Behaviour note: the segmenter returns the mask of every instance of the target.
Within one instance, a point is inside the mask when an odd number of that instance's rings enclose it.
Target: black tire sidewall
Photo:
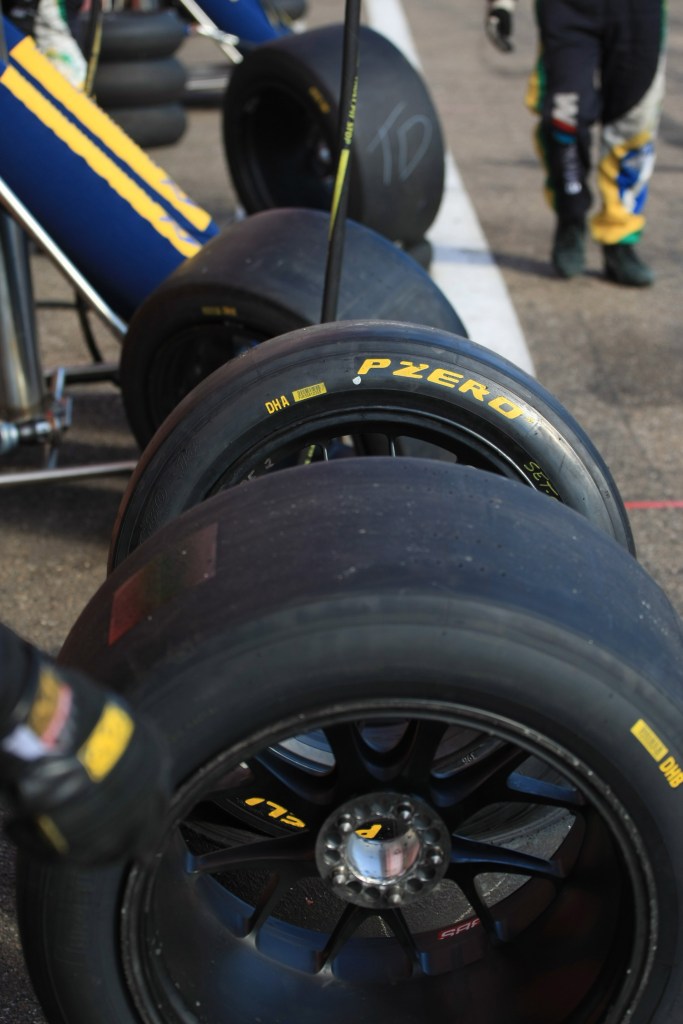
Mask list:
[[[681,1010],[681,955],[677,955],[680,882],[674,867],[683,855],[683,832],[676,791],[669,788],[656,766],[629,736],[630,726],[642,714],[666,736],[675,720],[679,747],[681,711],[614,659],[533,622],[529,631],[520,617],[504,637],[494,629],[468,629],[478,610],[464,605],[441,616],[434,601],[422,608],[411,599],[410,612],[376,608],[372,625],[363,606],[350,613],[338,604],[317,608],[306,628],[297,627],[291,612],[251,630],[251,644],[238,633],[234,646],[208,638],[186,667],[163,672],[164,687],[152,686],[137,699],[173,740],[177,750],[176,774],[183,778],[235,742],[242,758],[244,737],[271,726],[275,716],[320,712],[325,706],[360,704],[371,694],[388,701],[414,692],[415,672],[421,669],[421,698],[437,707],[452,694],[453,664],[457,664],[478,707],[487,705],[495,715],[520,716],[532,727],[583,758],[626,808],[647,846],[647,855],[654,871],[662,915],[655,973],[659,989],[671,971],[669,994],[652,993],[632,1019],[635,1024],[669,1024]],[[27,922],[33,919],[38,899],[42,901],[44,934],[26,930],[24,940],[39,985],[41,959],[54,966],[54,950],[61,950],[58,973],[74,971],[73,1009],[60,999],[57,1021],[78,1020],[79,1024],[127,1024],[137,1021],[122,987],[116,938],[121,875],[114,872],[82,873],[64,869],[46,869],[24,863],[20,875],[20,911]],[[466,705],[469,691],[460,686],[457,699]],[[451,632],[443,626],[446,618],[461,624]],[[63,951],[69,952],[70,966],[64,968]]]
[[[289,209],[265,211],[229,226],[171,274],[135,311],[124,340],[120,363],[120,382],[129,423],[142,448],[161,424],[150,407],[149,393],[157,360],[164,360],[167,348],[186,328],[225,328],[227,361],[235,354],[229,342],[230,332],[245,325],[259,341],[320,321],[325,276],[328,216],[315,210]],[[421,267],[389,241],[364,226],[351,221],[346,224],[345,257],[340,284],[338,319],[357,317],[409,320],[464,334],[466,329],[450,303]]]
[[[184,107],[179,103],[171,103],[148,106],[114,108],[108,111],[109,115],[133,141],[143,148],[171,145],[179,141],[187,128],[187,117]]]
[[[100,46],[100,62],[129,60],[133,61],[167,57],[176,52],[186,35],[185,27],[181,18],[171,7],[165,10],[153,11],[131,11],[105,12],[102,17],[102,34]],[[87,23],[87,16],[83,16],[78,20]]]
[[[562,501],[602,527],[630,550],[634,546],[626,514],[609,470],[585,433],[556,399],[526,374],[472,342],[432,329],[399,324],[367,322],[308,328],[266,343],[242,359],[226,366],[206,380],[176,408],[143,454],[125,494],[115,524],[110,552],[110,569],[162,525],[204,499],[213,490],[222,474],[255,446],[278,442],[278,435],[353,408],[383,408],[442,417],[484,434],[516,463],[523,480],[540,490],[547,481]],[[461,393],[454,382],[473,380],[488,392],[481,402],[471,390]],[[369,359],[387,364],[360,377],[359,372]],[[297,402],[296,396],[313,387],[325,393]],[[425,367],[411,377],[394,375],[409,367]],[[432,372],[445,371],[435,383],[427,379]],[[506,413],[520,412],[512,419]]]
[[[184,65],[174,57],[158,59],[101,63],[96,73],[93,88],[98,104],[106,110],[122,107],[147,106],[177,102],[183,96],[187,75]]]
[[[412,242],[422,238],[437,214],[444,186],[445,150],[438,115],[421,76],[389,40],[364,25],[359,36],[362,68],[350,163],[349,216],[391,239]],[[335,152],[339,119],[339,83],[344,26],[328,26],[270,42],[256,49],[233,71],[223,104],[223,134],[226,156],[233,182],[245,208],[251,213],[275,205],[295,205],[279,194],[276,202],[259,168],[258,143],[254,144],[250,122],[257,100],[270,91],[299,106]],[[422,134],[418,149],[408,159],[410,133],[420,124]],[[312,191],[300,205],[318,206]]]

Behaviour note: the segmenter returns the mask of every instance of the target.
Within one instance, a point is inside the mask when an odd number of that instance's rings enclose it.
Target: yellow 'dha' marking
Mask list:
[[[93,730],[76,755],[92,780],[98,782],[108,775],[124,753],[134,732],[134,724],[129,714],[118,705],[107,702],[100,717]]]
[[[639,719],[629,730],[654,760],[658,763],[659,769],[669,786],[673,789],[677,788],[683,784],[683,769],[674,756],[669,753],[669,749],[654,731],[643,719]]]

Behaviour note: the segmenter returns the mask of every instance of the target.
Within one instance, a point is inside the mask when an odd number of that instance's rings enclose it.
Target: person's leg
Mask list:
[[[546,171],[546,197],[558,217],[552,253],[553,262],[560,276],[572,277],[584,270],[584,247],[586,218],[592,199],[587,179],[590,170],[591,126],[599,116],[599,97],[595,87],[596,73],[600,65],[599,13],[594,0],[536,0],[536,12],[539,34],[539,59],[529,84],[526,103],[539,117],[535,139]]]
[[[634,246],[639,239],[645,223],[644,209],[655,160],[655,143],[664,92],[664,43],[665,29],[663,5],[659,0],[611,0],[602,74],[603,100],[603,122],[598,177],[602,205],[591,225],[593,236],[604,247],[606,275],[619,283],[639,286],[652,284],[653,274],[637,255]]]

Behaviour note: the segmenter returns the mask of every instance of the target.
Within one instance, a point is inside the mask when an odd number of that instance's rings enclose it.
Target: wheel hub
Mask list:
[[[440,882],[449,864],[450,838],[446,826],[427,804],[419,798],[392,793],[376,793],[344,803],[327,820],[321,828],[316,845],[316,862],[322,877],[342,900],[367,908],[399,907],[423,897]]]

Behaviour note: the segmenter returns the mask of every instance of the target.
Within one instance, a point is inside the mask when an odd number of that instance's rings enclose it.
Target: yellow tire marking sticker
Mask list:
[[[317,396],[327,394],[327,389],[324,381],[313,385],[296,390],[291,393],[294,403],[298,403]],[[279,412],[292,405],[286,395],[282,394],[265,402],[265,408],[269,415]]]
[[[295,403],[323,394],[327,394],[327,389],[324,382],[320,382],[320,383],[296,390],[291,393]]]
[[[142,149],[100,108],[87,97],[71,86],[65,78],[37,48],[31,37],[26,37],[11,51],[11,57],[45,88],[47,92],[78,117],[82,124],[96,135],[138,175],[186,218],[197,230],[204,231],[211,223],[211,215],[191,200],[170,178],[166,171],[154,163]]]
[[[93,782],[99,782],[108,775],[121,758],[128,746],[135,728],[130,716],[121,706],[107,702],[100,717],[89,737],[77,752],[78,759],[83,765]]]
[[[654,731],[643,719],[639,719],[630,729],[631,733],[658,764],[660,770],[671,788],[678,788],[683,782],[683,770],[674,757],[669,754],[669,749],[666,745]]]
[[[643,719],[639,719],[631,728],[631,732],[635,737],[647,751],[653,759],[659,762],[668,753],[668,749],[650,727]]]

